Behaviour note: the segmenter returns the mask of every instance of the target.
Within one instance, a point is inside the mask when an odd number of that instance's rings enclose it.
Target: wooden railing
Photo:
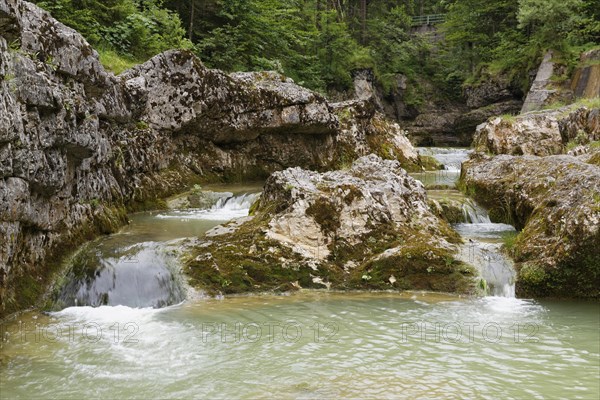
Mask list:
[[[430,14],[432,15],[427,15],[413,16],[412,19],[412,26],[433,25],[443,23],[445,19],[445,14]]]

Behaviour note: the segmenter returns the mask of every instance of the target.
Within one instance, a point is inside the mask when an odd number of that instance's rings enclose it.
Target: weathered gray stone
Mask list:
[[[513,117],[496,117],[481,125],[477,129],[473,144],[477,151],[488,152],[495,154],[529,155],[547,156],[564,153],[568,143],[574,140],[585,142],[600,140],[600,110],[583,107],[565,107],[555,110],[533,112]]]
[[[538,69],[536,77],[526,97],[522,108],[521,113],[540,110],[556,102],[570,103],[573,99],[573,95],[571,91],[564,88],[559,87],[553,83],[552,79],[558,72],[558,70],[562,68],[553,61],[553,51],[549,50],[545,55]]]
[[[429,208],[423,185],[409,176],[397,161],[384,160],[374,155],[358,158],[348,169],[321,173],[293,167],[276,173],[269,178],[251,220],[236,221],[210,231],[205,242],[199,246],[186,267],[193,284],[204,290],[229,293],[248,291],[281,289],[292,290],[303,287],[382,289],[424,289],[450,292],[473,293],[475,269],[454,258],[461,240],[445,221],[435,216]]]
[[[479,154],[463,164],[462,182],[481,204],[489,208],[492,217],[503,222],[509,222],[521,229],[512,252],[518,270],[517,295],[529,296],[600,297],[598,282],[600,278],[600,182],[600,167],[571,156],[562,155],[545,157],[525,156],[518,157],[506,155],[489,157]]]
[[[31,305],[42,292],[50,275],[49,260],[58,260],[80,243],[100,233],[110,233],[126,222],[125,209],[144,209],[160,204],[160,199],[185,190],[200,180],[262,178],[274,171],[294,166],[324,170],[356,158],[356,152],[343,153],[351,158],[343,160],[337,145],[349,135],[338,127],[338,120],[329,103],[319,94],[298,86],[289,79],[272,72],[229,74],[205,68],[197,57],[187,51],[167,51],[117,77],[104,70],[96,53],[80,34],[60,23],[36,6],[21,0],[0,0],[0,183],[3,199],[0,208],[0,314]],[[401,143],[403,134],[399,131],[383,138],[380,147],[386,140]],[[371,120],[381,122],[380,117],[365,118],[367,129]],[[404,141],[402,152],[415,151]],[[367,135],[358,124],[356,135]],[[31,285],[25,290],[18,290],[24,284]]]

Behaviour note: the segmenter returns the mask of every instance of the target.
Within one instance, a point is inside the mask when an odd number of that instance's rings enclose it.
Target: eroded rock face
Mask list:
[[[268,180],[251,220],[233,223],[230,229],[219,228],[207,234],[208,238],[197,250],[197,256],[188,262],[187,268],[193,284],[204,289],[228,293],[258,290],[285,289],[305,287],[397,289],[421,289],[456,292],[470,292],[474,290],[474,269],[454,259],[460,239],[445,222],[434,215],[429,209],[425,191],[421,183],[410,177],[397,161],[386,161],[374,155],[368,155],[356,160],[349,169],[322,173],[293,168],[274,173]]]
[[[469,108],[476,109],[488,106],[492,104],[506,102],[515,100],[515,95],[510,86],[509,82],[501,77],[488,76],[480,84],[466,86],[465,91],[466,103]]]
[[[46,12],[32,4],[19,0],[0,0],[0,315],[31,305],[44,290],[53,270],[60,268],[60,259],[79,244],[99,234],[112,232],[127,221],[124,212],[160,206],[163,198],[201,181],[266,177],[271,172],[293,166],[324,170],[351,160],[342,160],[337,144],[341,141],[348,142],[348,131],[342,131],[331,105],[320,95],[295,85],[292,81],[275,73],[228,74],[206,68],[188,51],[168,51],[119,76],[107,72],[99,62],[98,55],[78,33],[56,21]],[[350,134],[366,136],[362,129],[371,125],[367,117]],[[403,140],[399,135],[385,136],[382,143],[391,138],[397,142]],[[407,154],[414,150],[402,142]],[[355,158],[360,152],[342,153]],[[350,139],[351,143],[363,143],[362,139]],[[405,156],[406,163],[419,161]]]
[[[600,49],[593,49],[581,54],[580,59],[581,66],[575,70],[571,84],[571,88],[576,98],[591,98],[600,97],[600,64],[597,62],[600,61]]]
[[[552,78],[556,76],[560,76],[565,74],[566,66],[558,63],[553,60],[554,53],[550,49],[545,55],[539,67],[534,81],[524,101],[521,113],[525,113],[542,109],[556,102],[569,103],[573,101],[573,94],[571,90],[553,82]]]
[[[177,132],[184,130],[210,140],[214,143],[228,143],[254,140],[264,133],[292,131],[299,134],[334,134],[337,127],[337,121],[324,98],[318,94],[294,84],[292,80],[272,72],[226,74],[220,71],[206,69],[197,58],[185,52],[169,51],[153,58],[149,61],[126,72],[121,76],[127,86],[136,89],[136,107],[141,108],[141,116],[153,129]]]
[[[349,163],[358,157],[373,153],[385,159],[398,160],[405,169],[412,171],[421,171],[423,167],[419,154],[407,138],[407,133],[401,129],[397,123],[392,122],[376,111],[376,106],[371,100],[352,100],[333,104],[332,107],[340,123],[340,129],[336,139],[336,158],[340,162],[335,166],[342,166]]]
[[[590,109],[586,107],[581,107],[574,109],[570,106],[555,110],[533,112],[513,117],[496,117],[481,125],[477,129],[473,144],[477,151],[495,154],[528,155],[536,155],[541,156],[561,154],[566,151],[567,144],[575,140],[579,141],[583,144],[600,139],[600,109]]]
[[[476,108],[456,106],[448,109],[442,109],[431,106],[428,111],[424,111],[413,120],[402,124],[410,134],[411,141],[420,145],[429,146],[469,146],[473,139],[477,126],[494,116],[502,114],[513,114],[519,111],[522,103],[519,99],[501,101]]]
[[[517,295],[525,297],[535,296],[600,297],[598,283],[600,279],[600,183],[600,167],[585,162],[575,157],[563,155],[543,157],[527,156],[518,157],[505,155],[490,157],[479,154],[463,164],[462,181],[479,202],[490,209],[490,215],[497,220],[515,224],[521,231],[512,250],[518,272]]]
[[[505,118],[495,117],[488,122],[477,127],[473,144],[477,151],[488,151],[494,154],[508,154],[519,155],[528,154],[541,156],[561,153],[564,147],[562,142],[557,119],[559,111],[552,112],[533,113],[522,116]]]

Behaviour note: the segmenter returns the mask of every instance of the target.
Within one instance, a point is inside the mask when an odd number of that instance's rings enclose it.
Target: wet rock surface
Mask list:
[[[598,249],[600,245],[600,168],[577,157],[562,155],[544,157],[503,155],[492,157],[477,154],[464,164],[461,179],[466,190],[482,204],[490,209],[490,214],[494,220],[513,224],[521,231],[510,251],[518,270],[517,295],[523,297],[540,296],[599,298],[600,260]]]
[[[397,161],[386,161],[372,154],[356,160],[348,169],[323,173],[294,168],[274,173],[268,180],[259,202],[254,206],[252,219],[230,224],[228,229],[219,228],[209,233],[206,240],[188,261],[186,269],[193,285],[214,292],[231,293],[268,290],[288,290],[296,288],[383,289],[418,289],[470,293],[475,290],[474,269],[454,258],[461,240],[448,224],[430,211],[422,184],[410,177]]]

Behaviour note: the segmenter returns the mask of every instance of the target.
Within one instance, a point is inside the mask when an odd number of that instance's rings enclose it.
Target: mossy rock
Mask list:
[[[444,169],[444,166],[432,156],[421,155],[419,156],[422,168],[426,171],[433,171],[440,170]]]
[[[350,280],[350,287],[361,289],[367,289],[384,290],[389,289],[410,290],[423,290],[472,294],[476,292],[476,273],[474,268],[455,259],[452,252],[441,251],[422,244],[409,245],[402,247],[398,254],[368,262],[352,273]]]

